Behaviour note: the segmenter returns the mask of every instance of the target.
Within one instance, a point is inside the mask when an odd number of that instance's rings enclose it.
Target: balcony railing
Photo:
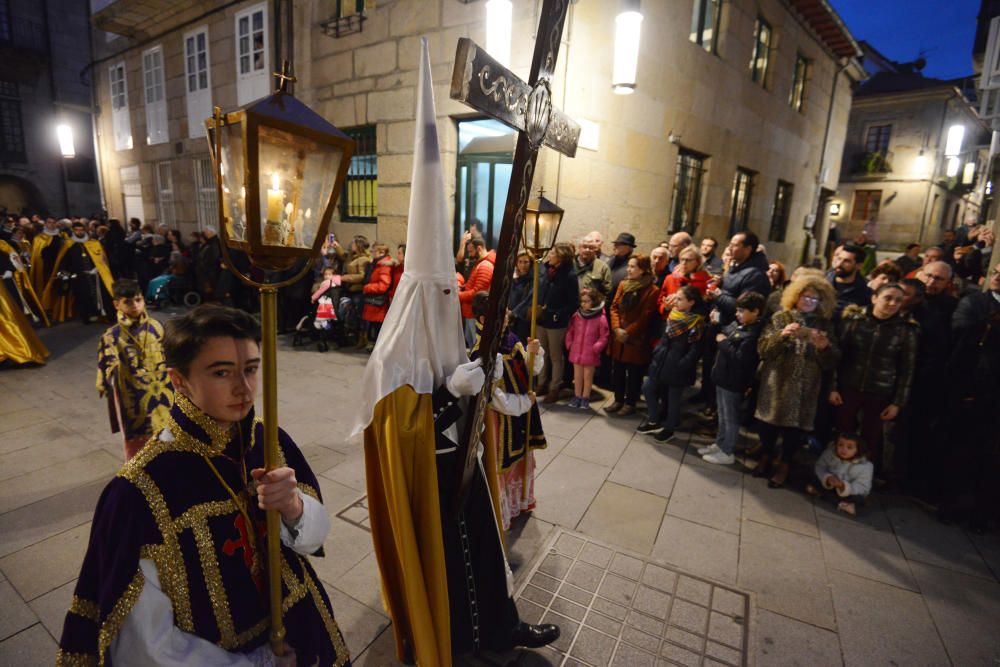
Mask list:
[[[14,16],[10,21],[8,31],[0,35],[0,47],[5,46],[15,48],[21,52],[27,52],[44,55],[48,53],[48,40],[42,25],[37,22]]]

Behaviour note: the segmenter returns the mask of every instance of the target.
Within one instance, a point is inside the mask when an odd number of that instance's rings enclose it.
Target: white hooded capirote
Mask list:
[[[468,362],[462,327],[450,226],[446,203],[427,40],[421,37],[421,53],[416,111],[414,154],[404,270],[363,376],[363,402],[351,435],[360,434],[371,422],[376,404],[398,388],[409,385],[419,394],[433,393],[454,371],[457,366]]]

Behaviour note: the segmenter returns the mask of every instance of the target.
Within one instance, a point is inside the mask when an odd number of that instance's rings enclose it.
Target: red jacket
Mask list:
[[[392,274],[395,263],[391,257],[385,256],[378,260],[372,271],[369,281],[364,285],[363,290],[366,302],[363,307],[362,320],[369,322],[383,322],[389,306],[389,293],[392,286]],[[381,296],[382,305],[367,304],[367,296],[378,297]]]
[[[390,299],[394,297],[400,281],[404,271],[404,265],[401,263],[396,263],[392,269],[392,274],[390,292],[389,291]]]
[[[472,318],[472,299],[477,292],[489,290],[492,279],[496,257],[496,251],[489,251],[486,256],[473,267],[468,279],[458,292],[463,318]]]
[[[692,285],[705,297],[708,288],[708,284],[712,277],[707,271],[698,270],[687,276],[675,270],[676,271],[666,277],[660,290],[658,301],[658,310],[665,319],[669,312],[664,308],[663,301],[664,297],[674,294],[682,287],[686,285]]]

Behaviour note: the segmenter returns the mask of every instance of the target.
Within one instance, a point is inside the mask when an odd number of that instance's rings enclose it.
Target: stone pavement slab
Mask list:
[[[648,555],[653,547],[667,503],[665,498],[610,482],[605,482],[579,524],[579,530],[600,540],[643,554]]]
[[[744,519],[799,533],[811,537],[820,537],[817,529],[816,516],[811,499],[790,488],[771,489],[767,485],[767,480],[763,478],[754,478],[747,476],[744,480],[742,515]]]
[[[823,554],[828,568],[837,570],[914,591],[918,590],[908,562],[905,558],[894,533],[878,531],[865,526],[824,518],[819,521]]]
[[[73,593],[78,579],[75,579],[33,600],[29,604],[32,610],[52,637],[58,641],[62,633],[63,626],[67,611],[71,603]]]
[[[536,477],[535,490],[537,505],[534,515],[548,522],[575,529],[610,472],[610,468],[576,458],[564,453],[550,463],[544,471]]]
[[[915,562],[912,567],[932,619],[939,633],[950,658],[957,665],[1000,665],[1000,584],[947,569]]]
[[[3,640],[37,623],[38,619],[31,609],[17,593],[9,581],[0,582],[0,608],[3,612],[0,616],[0,640]]]
[[[747,520],[744,524],[741,538],[738,585],[757,594],[756,602],[760,607],[831,630],[837,627],[819,540]]]
[[[0,484],[0,515],[16,509],[72,489],[80,485],[100,480],[109,481],[121,466],[122,461],[103,450],[95,450],[75,458],[58,461],[47,467],[36,472],[15,477]]]
[[[834,571],[831,575],[831,583],[845,664],[849,667],[879,664],[920,665],[942,665],[950,662],[934,624],[920,595],[898,588],[852,575]]]
[[[28,601],[63,585],[77,577],[88,544],[91,524],[89,522],[54,536],[0,559],[0,568],[23,599]],[[46,563],[44,568],[38,567],[41,562]]]
[[[56,642],[39,622],[5,640],[0,645],[0,662],[6,665],[47,665],[54,664],[56,653],[58,646]]]
[[[545,433],[547,445],[544,449],[534,450],[536,476],[542,472],[554,458],[560,454],[560,453],[570,441],[567,439]]]
[[[610,481],[666,498],[670,497],[681,466],[683,451],[677,448],[657,446],[652,440],[637,434],[631,440],[616,464],[609,478]]]
[[[668,507],[668,514],[700,524],[739,535],[741,522],[740,511],[742,494],[743,476],[716,467],[712,469],[683,465],[679,473]]]
[[[69,489],[64,492],[0,515],[0,534],[3,538],[0,542],[0,557],[2,557],[72,528],[90,521],[100,493],[107,484],[107,480],[103,479]]]
[[[571,456],[607,467],[614,467],[628,443],[634,433],[635,425],[629,421],[594,418],[589,420],[571,440],[563,451]],[[547,424],[545,420],[552,411],[543,416],[543,424]]]
[[[755,654],[757,667],[810,667],[839,665],[843,662],[838,634],[767,610],[759,610],[756,618],[755,633]]]
[[[666,514],[663,519],[652,553],[652,557],[666,562],[698,575],[735,585],[737,578],[739,554],[739,536]]]
[[[985,578],[995,580],[993,575],[980,554],[960,527],[943,525],[925,512],[911,505],[897,504],[886,509],[903,551],[908,559],[947,568]]]

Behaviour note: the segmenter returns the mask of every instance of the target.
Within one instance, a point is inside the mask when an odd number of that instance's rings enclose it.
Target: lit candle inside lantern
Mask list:
[[[280,189],[280,179],[278,173],[272,173],[272,188],[267,190],[267,220],[276,222],[280,222],[282,209],[284,208],[284,192]]]

